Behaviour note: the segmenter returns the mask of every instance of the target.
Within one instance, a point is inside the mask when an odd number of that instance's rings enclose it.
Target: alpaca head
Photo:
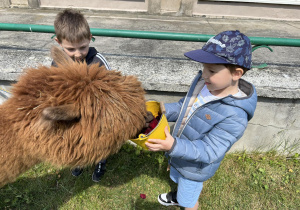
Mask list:
[[[123,76],[120,72],[107,70],[97,64],[89,65],[72,61],[64,52],[55,47],[52,50],[52,56],[58,67],[42,67],[27,69],[13,88],[13,96],[5,104],[12,114],[10,117],[16,121],[15,128],[19,135],[29,139],[24,148],[32,157],[36,157],[42,161],[47,161],[58,165],[81,166],[95,163],[118,151],[124,142],[138,134],[145,123],[146,109],[143,89],[140,82],[133,76]]]

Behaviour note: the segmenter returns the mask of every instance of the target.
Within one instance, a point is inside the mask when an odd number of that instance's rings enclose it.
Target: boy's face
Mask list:
[[[86,39],[77,43],[72,43],[64,39],[60,42],[59,41],[57,38],[56,40],[60,45],[63,49],[65,53],[75,61],[82,62],[86,57],[88,53],[89,49],[89,44],[91,39]]]
[[[216,96],[223,97],[227,96],[230,94],[236,94],[238,91],[238,79],[242,76],[242,72],[240,72],[237,69],[235,73],[231,73],[230,70],[223,65],[221,64],[209,64],[203,63],[203,72],[202,77],[205,81],[205,83],[210,93]]]

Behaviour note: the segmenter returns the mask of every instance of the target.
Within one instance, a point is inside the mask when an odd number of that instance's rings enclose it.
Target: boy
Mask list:
[[[198,209],[198,201],[203,185],[202,183],[214,175],[226,153],[237,140],[241,138],[247,126],[249,120],[253,117],[257,101],[256,91],[253,85],[240,78],[244,73],[251,68],[251,44],[249,38],[238,31],[225,31],[213,37],[205,44],[201,50],[196,50],[185,53],[186,57],[203,64],[203,70],[195,78],[185,98],[176,103],[165,104],[166,114],[168,121],[176,121],[172,135],[165,128],[166,140],[150,139],[146,145],[151,151],[166,151],[166,155],[169,157],[170,169],[170,177],[178,186],[177,191],[159,195],[158,200],[162,205],[178,205],[190,209]]]
[[[62,48],[67,55],[77,62],[83,62],[85,61],[88,65],[94,63],[99,63],[99,67],[104,65],[107,70],[111,70],[111,69],[106,60],[95,48],[89,46],[92,36],[89,25],[87,21],[83,15],[78,11],[67,9],[57,14],[54,25],[56,35],[55,39]],[[106,160],[101,160],[96,166],[91,179],[95,182],[99,182],[101,177],[105,172]],[[83,172],[83,168],[78,167],[72,170],[72,175],[77,177]],[[53,61],[52,65],[56,65]]]

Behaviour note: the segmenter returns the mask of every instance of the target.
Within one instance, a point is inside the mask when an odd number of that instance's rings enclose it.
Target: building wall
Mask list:
[[[28,6],[28,0],[10,0],[10,4],[13,6],[19,6],[24,7]]]
[[[121,1],[115,0],[91,0],[87,5],[86,1],[78,0],[63,0],[65,1],[57,0],[40,0],[40,7],[47,8],[68,8],[66,7],[81,8],[99,10],[106,10],[125,11],[142,12],[146,12],[147,10],[147,0],[146,1],[140,0],[142,1],[130,1],[126,0]]]
[[[222,2],[200,1],[196,1],[193,7],[193,14],[196,15],[215,17],[228,17],[235,18],[233,17],[250,18],[275,19],[284,20],[300,20],[300,14],[299,16],[300,6],[298,5],[271,4],[253,3],[227,2]]]
[[[293,0],[289,1],[245,0],[226,0],[222,1],[216,0],[90,0],[88,4],[84,1],[80,0],[14,0],[2,0],[0,3],[0,7],[29,7],[33,8],[37,7],[46,8],[79,8],[97,10],[104,10],[136,12],[141,12],[151,14],[165,15],[166,14],[188,16],[195,16],[237,18],[258,18],[269,19],[292,20],[300,20],[300,14],[299,16],[300,6],[298,1]]]

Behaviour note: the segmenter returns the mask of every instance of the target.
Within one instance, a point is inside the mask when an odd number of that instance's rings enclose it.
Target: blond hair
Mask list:
[[[90,28],[88,23],[83,14],[82,14],[78,11],[71,9],[67,9],[57,14],[56,18],[54,22],[54,25],[56,36],[59,42],[62,42],[63,38],[69,42],[73,43],[77,43],[86,39],[90,39],[91,35]]]

